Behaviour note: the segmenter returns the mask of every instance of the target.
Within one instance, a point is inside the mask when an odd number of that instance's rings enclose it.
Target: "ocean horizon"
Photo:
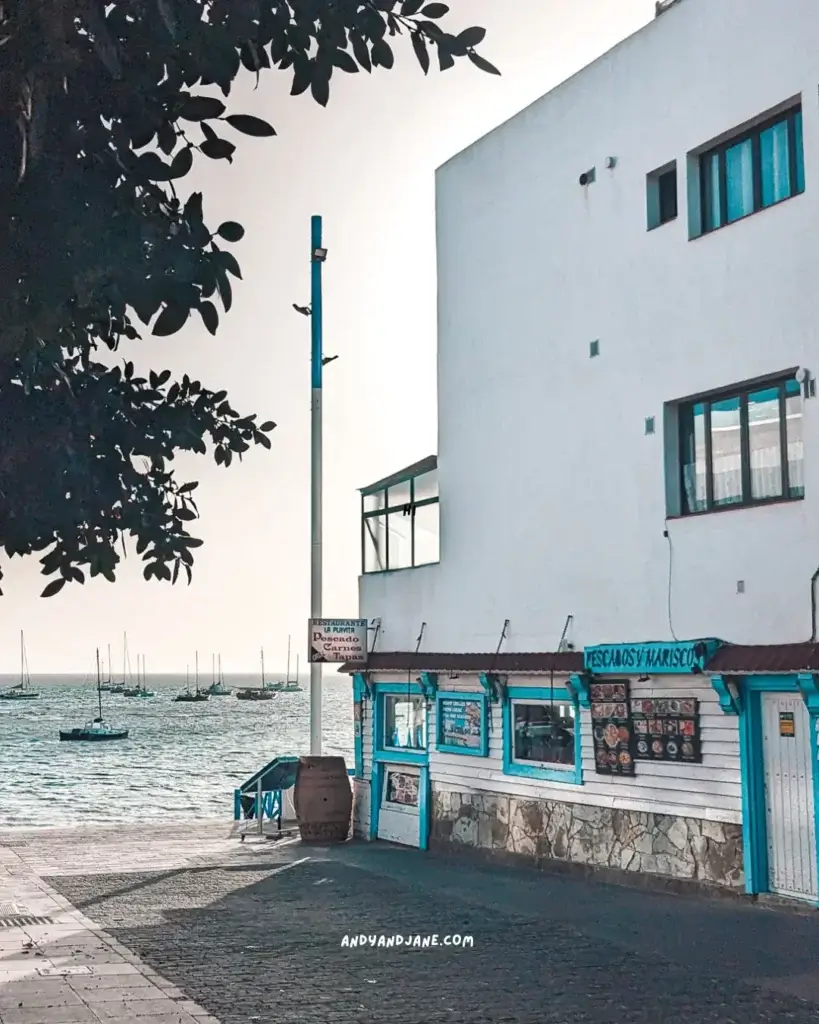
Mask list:
[[[299,673],[300,692],[280,693],[271,701],[237,701],[235,690],[260,685],[260,671],[253,672],[224,674],[224,683],[235,692],[200,703],[175,703],[172,697],[185,689],[186,673],[147,673],[146,686],[157,691],[155,698],[133,698],[103,693],[103,716],[108,723],[129,729],[129,739],[107,743],[68,743],[59,741],[59,730],[83,725],[97,715],[96,674],[31,674],[31,688],[41,695],[31,701],[0,701],[0,829],[63,827],[90,824],[189,821],[202,818],[232,820],[234,789],[275,756],[309,752],[309,674]],[[345,757],[349,768],[353,765],[352,689],[348,676],[325,673],[323,692],[323,753]],[[20,674],[0,673],[0,692],[19,683]],[[212,673],[199,671],[200,687],[209,687]],[[264,673],[267,680],[284,679],[285,672]]]

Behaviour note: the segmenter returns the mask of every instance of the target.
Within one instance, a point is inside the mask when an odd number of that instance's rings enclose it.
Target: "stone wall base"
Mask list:
[[[432,781],[431,842],[436,849],[468,846],[484,853],[546,867],[585,873],[593,871],[607,880],[680,891],[690,885],[671,885],[672,880],[741,894],[743,883],[742,825],[666,815],[493,794],[442,789]]]

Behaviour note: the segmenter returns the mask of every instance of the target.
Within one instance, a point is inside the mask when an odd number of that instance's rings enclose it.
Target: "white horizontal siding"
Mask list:
[[[432,705],[429,724],[430,748],[430,779],[439,786],[463,791],[490,792],[514,796],[602,806],[728,822],[741,822],[741,790],[737,719],[722,712],[708,679],[684,676],[643,683],[631,682],[631,696],[635,698],[669,696],[698,698],[703,759],[701,764],[668,763],[639,761],[633,778],[598,775],[595,770],[590,711],[581,708],[581,729],[583,785],[555,783],[503,774],[502,711],[498,705],[492,705],[488,758],[442,753],[435,749],[435,713]],[[474,675],[453,680],[438,678],[440,690],[480,690],[479,682]],[[549,680],[542,677],[509,677],[509,686],[549,687]],[[565,686],[564,678],[555,678],[555,687]]]

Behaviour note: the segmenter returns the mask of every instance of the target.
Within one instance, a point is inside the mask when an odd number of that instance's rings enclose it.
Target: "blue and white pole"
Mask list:
[[[322,568],[323,560],[322,537],[322,387],[323,365],[322,312],[322,265],[327,253],[322,247],[322,218],[314,215],[311,220],[311,518],[311,619],[322,618]],[[322,752],[322,664],[310,661],[310,756],[320,756]]]

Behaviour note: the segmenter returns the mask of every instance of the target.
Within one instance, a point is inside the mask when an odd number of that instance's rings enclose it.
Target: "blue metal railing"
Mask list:
[[[291,788],[295,781],[295,772],[292,767],[299,760],[291,755],[276,758],[249,778],[242,785],[234,790],[233,818],[236,822],[243,819],[276,821],[281,827],[281,819],[284,808],[284,790],[280,788],[265,788],[269,780],[281,777],[282,772],[288,772],[293,780],[287,788]],[[348,776],[352,778],[355,774],[355,768],[347,769]]]

